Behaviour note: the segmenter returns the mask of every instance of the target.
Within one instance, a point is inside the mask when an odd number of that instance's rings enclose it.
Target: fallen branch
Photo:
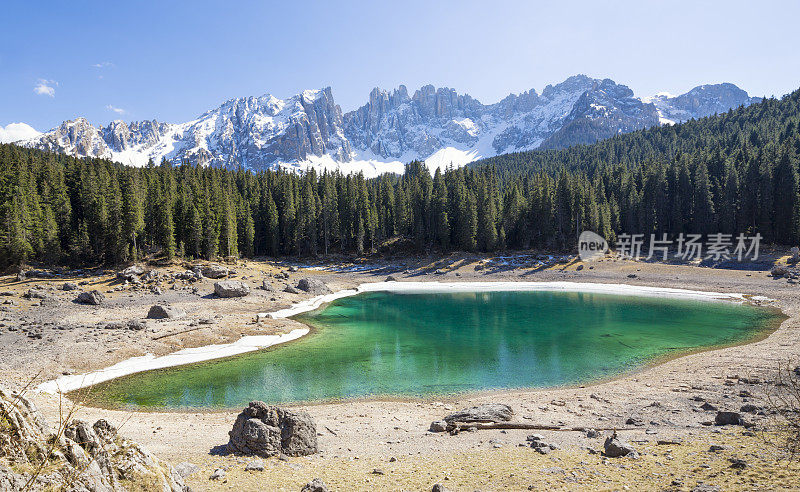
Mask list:
[[[566,427],[554,425],[530,424],[519,422],[453,422],[448,425],[448,431],[455,428],[462,430],[473,428],[479,430],[506,429],[543,430],[583,432],[590,428],[585,426],[573,427]],[[607,431],[616,430],[621,431],[636,430],[636,427],[632,427],[622,428],[618,427],[596,428],[591,428],[598,431]]]
[[[152,338],[153,341],[159,340],[168,337],[182,334],[194,331],[201,329],[205,327],[205,325],[201,325],[192,327],[179,331],[165,334],[153,337]]]

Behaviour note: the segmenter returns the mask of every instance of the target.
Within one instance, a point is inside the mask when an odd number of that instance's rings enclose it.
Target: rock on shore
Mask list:
[[[214,290],[216,295],[223,298],[242,297],[248,295],[250,292],[249,286],[240,281],[232,280],[227,280],[214,283]]]
[[[251,455],[267,457],[283,454],[289,456],[302,456],[318,453],[318,448],[316,426],[310,416],[305,411],[293,411],[270,405],[260,401],[254,401],[238,415],[233,427],[229,433],[230,439],[227,445],[228,451],[236,454]]]

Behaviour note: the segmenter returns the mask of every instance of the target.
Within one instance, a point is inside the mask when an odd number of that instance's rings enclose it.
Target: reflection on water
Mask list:
[[[256,399],[272,403],[381,395],[419,395],[503,388],[563,385],[609,376],[662,356],[697,348],[740,342],[773,325],[775,314],[769,310],[734,304],[596,294],[553,292],[494,292],[439,294],[410,294],[375,292],[340,299],[319,310],[295,318],[318,329],[316,333],[282,347],[228,359],[133,375],[98,385],[93,392],[104,405],[154,407],[237,407]]]

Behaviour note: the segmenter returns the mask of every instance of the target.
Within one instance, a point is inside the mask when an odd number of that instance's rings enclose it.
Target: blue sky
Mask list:
[[[0,10],[0,125],[23,121],[42,131],[82,114],[98,125],[119,118],[129,121],[154,118],[166,122],[184,122],[232,97],[269,93],[284,98],[307,88],[331,86],[336,100],[345,112],[365,103],[372,87],[392,88],[404,83],[412,91],[425,84],[453,87],[489,104],[510,93],[542,88],[579,72],[629,85],[640,97],[662,91],[682,93],[701,83],[733,82],[754,95],[781,95],[800,87],[800,63],[796,23],[800,15],[800,2],[723,2],[601,1],[583,2],[483,1],[307,2],[49,1],[6,0]]]

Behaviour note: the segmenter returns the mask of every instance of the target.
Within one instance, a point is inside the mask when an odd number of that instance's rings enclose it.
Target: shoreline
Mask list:
[[[769,298],[738,293],[727,293],[660,287],[584,282],[545,281],[541,282],[515,282],[511,281],[477,282],[464,281],[454,282],[387,281],[362,283],[354,289],[344,289],[328,294],[320,295],[294,304],[288,308],[258,315],[273,319],[283,319],[317,309],[323,305],[335,300],[368,292],[431,293],[476,292],[532,292],[541,291],[603,294],[625,296],[677,298],[707,302],[726,302],[745,303],[755,299],[761,302],[774,302]],[[77,375],[65,375],[38,385],[35,391],[51,394],[64,394],[118,378],[139,373],[225,358],[265,349],[301,338],[311,331],[308,327],[292,329],[288,334],[276,335],[247,336],[228,344],[214,344],[191,348],[186,348],[161,356],[150,354],[130,358],[99,370]],[[614,377],[618,377],[628,372],[624,371]],[[310,403],[300,401],[297,405]],[[749,340],[744,343],[750,343],[758,340]],[[654,365],[649,363],[644,368]]]

